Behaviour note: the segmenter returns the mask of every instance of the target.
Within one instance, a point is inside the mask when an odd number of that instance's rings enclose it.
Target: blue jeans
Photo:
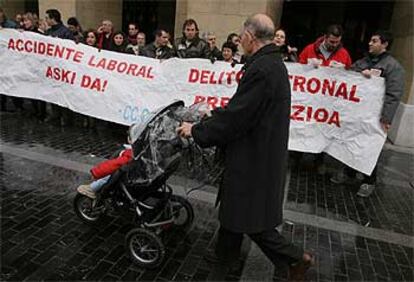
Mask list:
[[[99,191],[102,187],[104,185],[107,183],[111,175],[108,175],[104,177],[96,180],[91,183],[90,185],[91,189],[95,192]]]

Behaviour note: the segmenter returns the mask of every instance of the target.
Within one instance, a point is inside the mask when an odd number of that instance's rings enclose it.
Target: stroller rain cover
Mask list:
[[[203,105],[198,105],[191,107],[185,107],[183,101],[175,101],[175,102],[151,112],[146,121],[141,123],[132,125],[130,129],[130,138],[132,142],[133,155],[134,157],[132,163],[128,166],[127,177],[127,181],[131,184],[146,185],[152,182],[159,177],[171,172],[167,171],[183,157],[183,148],[193,147],[197,147],[196,151],[211,154],[213,150],[203,150],[194,143],[179,137],[176,132],[176,128],[179,127],[182,121],[195,122],[201,120],[200,109]]]

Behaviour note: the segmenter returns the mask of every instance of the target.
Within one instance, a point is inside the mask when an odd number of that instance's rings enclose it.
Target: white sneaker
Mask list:
[[[362,184],[360,187],[359,191],[357,193],[358,196],[363,197],[369,197],[371,194],[375,189],[375,185],[373,184]]]
[[[96,197],[96,193],[92,190],[90,185],[80,185],[77,189],[77,191],[81,194],[93,199],[97,198]]]

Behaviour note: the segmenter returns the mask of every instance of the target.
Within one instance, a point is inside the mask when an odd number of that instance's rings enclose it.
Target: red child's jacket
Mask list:
[[[132,149],[126,149],[121,151],[118,157],[113,159],[107,160],[100,163],[93,167],[90,171],[94,179],[98,179],[104,177],[113,173],[114,172],[122,166],[126,164],[131,160],[133,156]]]

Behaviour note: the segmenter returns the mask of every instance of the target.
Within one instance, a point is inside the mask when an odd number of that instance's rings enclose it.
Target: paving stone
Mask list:
[[[209,271],[204,269],[198,269],[194,275],[193,276],[191,281],[206,281],[209,274]]]
[[[34,262],[41,264],[43,264],[49,261],[50,260],[58,253],[65,248],[57,245],[52,245],[51,247],[47,249],[42,251],[38,256],[33,259]]]
[[[400,267],[405,281],[413,281],[414,279],[414,269],[409,267],[401,266]]]
[[[197,268],[202,258],[201,256],[189,256],[191,255],[187,256],[185,260],[178,271],[183,274],[191,277],[195,275],[197,271]]]
[[[139,281],[139,278],[142,273],[131,269],[128,269],[125,273],[121,278],[122,281]]]
[[[91,280],[96,281],[98,280],[106,274],[108,270],[108,269],[113,265],[105,261],[101,261],[86,277],[86,280]],[[131,279],[134,280],[136,279]]]
[[[120,279],[121,278],[108,274],[107,274],[100,280],[103,281],[119,281]],[[129,280],[127,281],[131,281],[133,280]]]
[[[28,276],[39,268],[39,265],[36,264],[29,261],[30,262],[25,263],[24,267],[23,267],[17,271],[14,275],[9,278],[9,281],[20,281],[24,280],[24,278]]]
[[[115,265],[113,265],[109,271],[110,274],[113,275],[121,277],[124,275],[128,268],[131,263],[131,262],[128,257],[123,256]]]

